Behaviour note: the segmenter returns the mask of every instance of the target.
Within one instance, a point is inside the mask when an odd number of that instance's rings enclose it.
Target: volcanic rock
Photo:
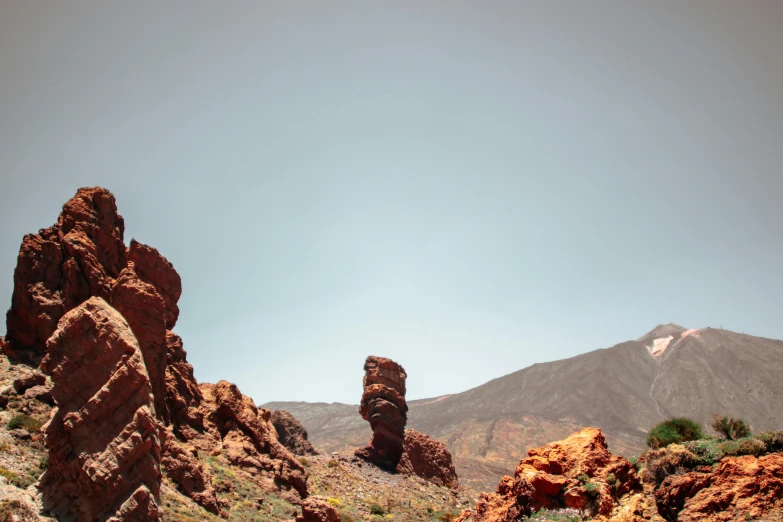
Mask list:
[[[365,375],[363,379],[364,390],[360,406],[360,415],[369,422],[374,435],[367,447],[354,451],[357,456],[386,469],[395,470],[403,453],[404,433],[407,417],[408,406],[405,400],[405,382],[407,376],[403,367],[389,359],[370,355],[364,364]]]
[[[295,522],[340,522],[341,518],[339,513],[335,508],[328,504],[326,498],[318,496],[312,496],[302,501],[302,511],[301,515],[297,516]]]
[[[236,385],[221,380],[215,385],[205,383],[200,386],[204,400],[205,422],[216,430],[222,440],[222,447],[226,450],[228,461],[261,479],[270,480],[279,490],[297,495],[293,499],[307,497],[307,474],[303,467],[287,449],[278,441],[275,429],[271,422],[271,413],[264,409],[259,410],[250,398],[242,395]]]
[[[720,522],[742,519],[759,519],[775,513],[783,513],[783,454],[777,453],[757,458],[753,456],[730,457],[722,460],[718,468],[713,473],[701,473],[693,472],[682,475],[674,475],[667,478],[655,494],[656,502],[660,514],[671,521],[690,522],[697,521]]]
[[[275,410],[271,412],[271,421],[276,431],[281,444],[296,455],[317,455],[318,453],[309,441],[307,432],[298,420],[291,414],[285,411],[279,410]]]
[[[62,315],[91,296],[99,296],[109,301],[113,280],[126,265],[126,250],[123,243],[124,221],[117,211],[114,196],[107,190],[96,187],[79,189],[74,197],[65,204],[56,224],[35,234],[26,235],[21,245],[14,274],[14,287],[11,307],[7,314],[7,332],[0,347],[11,359],[39,361],[45,352],[46,342],[55,330]]]
[[[227,504],[219,499],[211,481],[211,476],[198,458],[197,450],[191,444],[179,442],[169,430],[163,430],[163,451],[162,464],[165,468],[167,477],[176,483],[182,492],[210,512],[228,519]]]
[[[41,368],[50,374],[54,383],[52,394],[57,407],[49,423],[44,427],[46,447],[49,451],[49,466],[40,483],[45,507],[62,519],[88,520],[145,521],[159,520],[160,458],[160,434],[162,427],[154,413],[152,390],[138,343],[125,319],[100,297],[93,297],[62,317],[57,329],[48,341]]]
[[[451,454],[443,443],[432,439],[428,436],[412,429],[407,429],[404,436],[404,450],[397,467],[397,473],[418,476],[440,486],[457,487],[458,483],[456,471],[452,462]]]
[[[509,522],[530,514],[532,510],[570,508],[598,515],[609,515],[616,504],[617,498],[639,488],[640,482],[633,467],[628,461],[609,452],[604,438],[599,429],[587,428],[567,438],[528,452],[528,457],[520,461],[513,478],[507,476],[502,479],[496,493],[491,494],[483,493],[476,505],[473,522]]]
[[[13,381],[13,386],[18,394],[24,394],[31,387],[43,385],[46,383],[46,376],[38,372],[32,372],[18,378]]]

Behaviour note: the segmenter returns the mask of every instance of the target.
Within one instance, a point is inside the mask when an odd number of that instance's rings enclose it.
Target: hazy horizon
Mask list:
[[[256,401],[359,402],[364,357],[371,354],[393,358],[407,368],[409,400],[463,391],[538,362],[560,359],[640,337],[658,324],[673,322],[687,328],[716,327],[768,338],[783,339],[783,231],[783,3],[773,2],[493,2],[492,7],[462,2],[354,3],[185,2],[85,3],[0,2],[0,171],[3,199],[0,209],[0,307],[10,307],[13,271],[22,237],[54,223],[63,203],[81,186],[98,185],[113,191],[126,224],[126,245],[132,238],[155,247],[173,263],[183,280],[179,332],[198,381],[231,380]]]

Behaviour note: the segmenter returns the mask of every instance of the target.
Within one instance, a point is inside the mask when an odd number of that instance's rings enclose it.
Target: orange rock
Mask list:
[[[57,406],[49,423],[44,427],[46,447],[49,451],[49,465],[40,482],[45,508],[63,519],[87,520],[146,521],[160,520],[159,508],[161,433],[162,427],[154,413],[152,390],[138,343],[125,319],[100,297],[93,297],[64,316],[46,346],[47,354],[41,364],[42,369],[51,374],[54,385],[52,395]]]
[[[302,514],[296,517],[295,522],[341,522],[341,517],[338,511],[333,507],[329,505],[326,498],[318,496],[312,496],[302,501]]]
[[[609,515],[617,503],[617,498],[641,486],[634,468],[628,461],[609,452],[604,438],[599,429],[587,428],[567,438],[528,452],[528,457],[520,461],[513,477],[503,477],[496,493],[490,494],[483,493],[476,506],[472,522],[502,522],[515,520],[519,517],[529,515],[533,510],[571,508],[602,516]],[[611,484],[607,483],[607,478],[614,479]],[[585,479],[591,484],[582,484]]]
[[[783,514],[783,454],[777,453],[757,458],[753,456],[729,457],[722,460],[717,470],[710,474],[692,473],[682,476],[668,477],[656,493],[656,499],[660,514],[671,520],[685,522],[702,521],[713,522],[765,518],[769,516]]]
[[[401,459],[397,466],[397,472],[421,477],[439,486],[458,487],[457,473],[452,462],[452,456],[444,444],[429,437],[415,430],[410,429],[405,430],[404,449]]]

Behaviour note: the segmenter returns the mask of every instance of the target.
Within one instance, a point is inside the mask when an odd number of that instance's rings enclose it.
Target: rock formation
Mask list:
[[[113,280],[126,265],[126,250],[123,243],[124,221],[117,213],[113,195],[104,189],[92,187],[80,189],[75,196],[64,205],[57,223],[53,226],[25,236],[19,252],[14,278],[12,305],[7,314],[7,333],[2,343],[2,349],[11,359],[39,361],[45,352],[46,343],[64,314],[91,296],[100,296],[109,302]]]
[[[339,522],[342,520],[340,514],[335,508],[328,504],[326,498],[317,496],[313,496],[306,499],[302,502],[302,511],[301,515],[297,516],[295,522]]]
[[[277,433],[280,443],[290,451],[296,455],[317,455],[318,453],[309,441],[307,432],[300,422],[291,414],[285,411],[279,410],[275,410],[271,412],[271,421]]]
[[[714,522],[734,520],[761,519],[776,513],[783,514],[783,454],[778,453],[757,457],[751,456],[731,457],[723,459],[715,471],[705,472],[692,472],[682,475],[672,475],[666,478],[655,493],[655,498],[659,513],[668,520],[684,522],[707,521]]]
[[[216,455],[225,448],[231,462],[238,463],[267,487],[278,488],[298,498],[307,496],[306,484],[307,474],[291,454],[279,443],[267,411],[258,409],[232,385],[222,382],[217,385],[204,385],[205,393],[195,379],[180,337],[172,332],[179,314],[177,303],[182,291],[181,279],[171,263],[155,249],[132,240],[128,249],[124,243],[124,219],[118,214],[114,196],[107,190],[97,187],[81,188],[65,205],[55,225],[24,237],[15,268],[12,304],[7,314],[7,335],[0,339],[0,349],[12,360],[36,363],[46,356],[59,321],[70,311],[99,297],[118,316],[130,334],[142,359],[146,382],[152,391],[151,424],[157,431],[154,437],[169,475],[182,491],[212,513],[227,515],[212,486],[209,471],[199,459],[197,450]],[[52,400],[46,385],[19,383],[27,393],[44,401]],[[94,455],[96,470],[122,457],[110,452],[126,450],[107,446],[105,455]],[[66,487],[57,499],[60,510],[75,509],[65,505],[72,496]],[[50,362],[41,368],[48,373],[58,369]],[[56,445],[62,434],[58,432],[51,440]],[[154,487],[147,487],[153,499],[157,493]],[[51,479],[43,485],[58,483]],[[90,362],[100,366],[102,360]],[[111,419],[92,419],[107,422]]]
[[[458,487],[457,474],[453,464],[451,454],[443,443],[432,439],[428,436],[412,429],[405,430],[403,452],[396,469],[398,473],[418,476],[440,486],[453,487]]]
[[[161,446],[159,436],[162,427],[154,413],[152,389],[138,343],[125,319],[100,297],[92,297],[62,317],[56,330],[48,340],[41,368],[50,374],[54,383],[52,393],[57,407],[45,429],[45,444],[49,452],[49,466],[41,481],[45,507],[63,519],[90,520],[145,521],[160,520],[159,503]]]
[[[395,470],[403,452],[404,432],[407,419],[408,406],[405,401],[405,386],[406,374],[404,368],[390,359],[369,355],[364,365],[365,375],[363,379],[364,388],[360,408],[361,417],[370,422],[373,436],[369,444],[364,448],[354,451],[357,456],[386,469]]]
[[[619,497],[641,487],[633,466],[628,461],[609,452],[604,438],[599,429],[587,428],[568,438],[528,452],[529,457],[521,460],[513,478],[508,476],[502,479],[495,494],[482,493],[470,520],[474,522],[511,522],[542,508],[552,509],[569,508],[597,515],[609,515]]]

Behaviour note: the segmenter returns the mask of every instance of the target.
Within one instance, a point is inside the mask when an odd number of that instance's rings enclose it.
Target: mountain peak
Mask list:
[[[687,329],[674,323],[668,323],[658,325],[645,335],[638,339],[639,342],[643,343],[653,357],[657,358],[661,356],[673,340],[680,337]]]

